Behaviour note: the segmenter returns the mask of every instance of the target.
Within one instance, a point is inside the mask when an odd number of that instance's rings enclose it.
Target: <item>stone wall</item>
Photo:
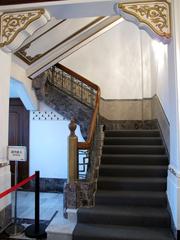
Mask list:
[[[65,184],[64,189],[64,216],[67,217],[67,213],[66,210],[69,209],[75,209],[81,207],[90,207],[94,206],[95,200],[95,195],[97,188],[97,181],[99,170],[100,162],[102,151],[102,147],[104,138],[103,127],[102,125],[98,125],[96,129],[95,137],[94,138],[94,142],[91,153],[90,161],[91,161],[89,170],[88,171],[87,176],[85,180],[81,180],[71,183],[69,183]]]
[[[114,130],[119,129],[137,129],[142,128],[149,129],[157,127],[157,121],[161,131],[162,135],[167,148],[168,152],[170,152],[170,125],[164,110],[159,99],[156,94],[153,98],[140,100],[110,100],[101,98],[100,107],[100,112],[103,125],[107,122],[109,128]],[[151,120],[158,120],[152,122]]]
[[[140,99],[119,100],[113,99],[105,99],[101,98],[100,105],[100,115],[109,120],[143,120],[141,119],[147,120],[151,120],[152,118],[152,109],[151,111],[152,105],[152,99],[143,99],[143,101]]]

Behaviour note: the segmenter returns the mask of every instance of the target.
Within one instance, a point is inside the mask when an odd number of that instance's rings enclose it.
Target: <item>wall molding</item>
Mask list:
[[[100,22],[106,17],[98,17],[98,18],[94,20],[90,23],[73,33],[65,39],[61,41],[57,44],[53,46],[49,49],[44,52],[41,53],[33,56],[33,57],[27,54],[27,50],[31,48],[32,43],[34,43],[38,38],[40,39],[42,35],[33,40],[29,43],[24,46],[15,53],[17,57],[18,57],[22,60],[29,65],[33,64],[35,62],[57,48],[58,47],[62,46],[70,40],[71,40],[76,36],[81,34],[82,32],[91,27],[99,22]],[[62,24],[64,22],[68,20],[64,19],[58,25]],[[51,31],[52,29],[48,30]]]
[[[0,48],[1,48],[6,52],[12,52],[16,50],[24,41],[26,39],[31,35],[38,29],[46,24],[50,19],[49,13],[44,9],[36,9],[32,10],[24,11],[9,12],[5,12],[0,15]]]
[[[100,115],[106,119],[109,120],[114,121],[118,120],[119,121],[128,121],[128,122],[133,120],[140,121],[144,121],[156,119],[158,120],[159,126],[161,130],[168,152],[170,152],[170,125],[161,103],[160,100],[157,95],[155,95],[151,98],[139,99],[114,99],[105,99],[101,98],[100,103]]]
[[[27,64],[30,65],[41,58],[42,57],[46,54],[47,54],[47,52],[43,54],[38,54],[33,57],[29,56],[26,52],[36,40],[40,39],[41,37],[48,33],[55,28],[61,24],[65,21],[67,20],[64,19],[53,26],[46,31],[41,34],[35,38],[34,39],[23,46],[15,52],[15,55]]]
[[[152,98],[140,99],[105,99],[101,98],[100,103],[100,112],[101,116],[109,120],[143,120],[141,119],[147,120],[151,120],[152,118],[151,114],[152,112],[151,107],[152,109],[151,103],[152,105]]]
[[[135,23],[141,29],[143,29],[150,34],[153,38],[157,38],[165,43],[168,43],[172,35],[171,30],[171,4],[167,0],[157,1],[148,0],[150,1],[142,1],[127,3],[119,3],[117,6],[118,10],[117,10],[120,15],[124,17],[127,21],[131,21]]]
[[[142,99],[106,99],[102,97],[101,96],[101,100],[106,101],[113,101],[111,102],[116,101],[122,101],[120,102],[125,101],[142,101]],[[153,98],[143,98],[143,100],[150,100]]]

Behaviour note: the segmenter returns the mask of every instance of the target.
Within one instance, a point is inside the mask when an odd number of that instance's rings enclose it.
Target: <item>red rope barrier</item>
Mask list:
[[[16,190],[20,187],[24,185],[36,177],[35,173],[34,175],[31,176],[25,179],[17,184],[1,193],[0,194],[0,199],[4,197],[10,193]]]

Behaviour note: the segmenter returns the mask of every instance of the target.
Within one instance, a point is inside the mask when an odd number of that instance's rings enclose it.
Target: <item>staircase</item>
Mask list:
[[[73,116],[76,120],[76,121],[80,127],[83,138],[87,140],[88,135],[88,131],[92,117],[95,107],[96,99],[96,95],[97,91],[94,88],[96,85],[88,81],[88,80],[62,65],[58,64],[49,69],[32,80],[32,85],[35,92],[38,100],[43,102],[60,114],[66,119],[71,120]]]
[[[73,233],[73,240],[162,240],[172,240],[174,239],[170,229],[171,222],[169,213],[167,209],[167,199],[166,194],[168,158],[165,147],[162,140],[159,129],[151,129],[111,131],[105,131],[104,145],[102,150],[101,165],[99,170],[98,187],[95,200],[95,207],[91,208],[79,208],[77,217],[78,222]]]

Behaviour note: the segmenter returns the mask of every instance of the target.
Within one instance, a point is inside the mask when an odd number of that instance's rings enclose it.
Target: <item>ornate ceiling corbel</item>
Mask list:
[[[34,10],[26,11],[10,12],[2,13],[0,16],[0,48],[7,52],[12,52],[18,48],[23,42],[26,39],[31,35],[38,29],[46,24],[50,19],[49,13],[45,10],[43,9],[38,9]]]
[[[158,0],[156,1],[143,1],[139,2],[123,3],[119,3],[118,6],[118,10],[119,14],[125,18],[126,20],[135,22],[139,27],[149,32],[149,34],[153,36],[153,37],[157,37],[164,42],[167,42],[171,37],[171,13],[170,4],[168,1],[164,0],[160,1]]]

